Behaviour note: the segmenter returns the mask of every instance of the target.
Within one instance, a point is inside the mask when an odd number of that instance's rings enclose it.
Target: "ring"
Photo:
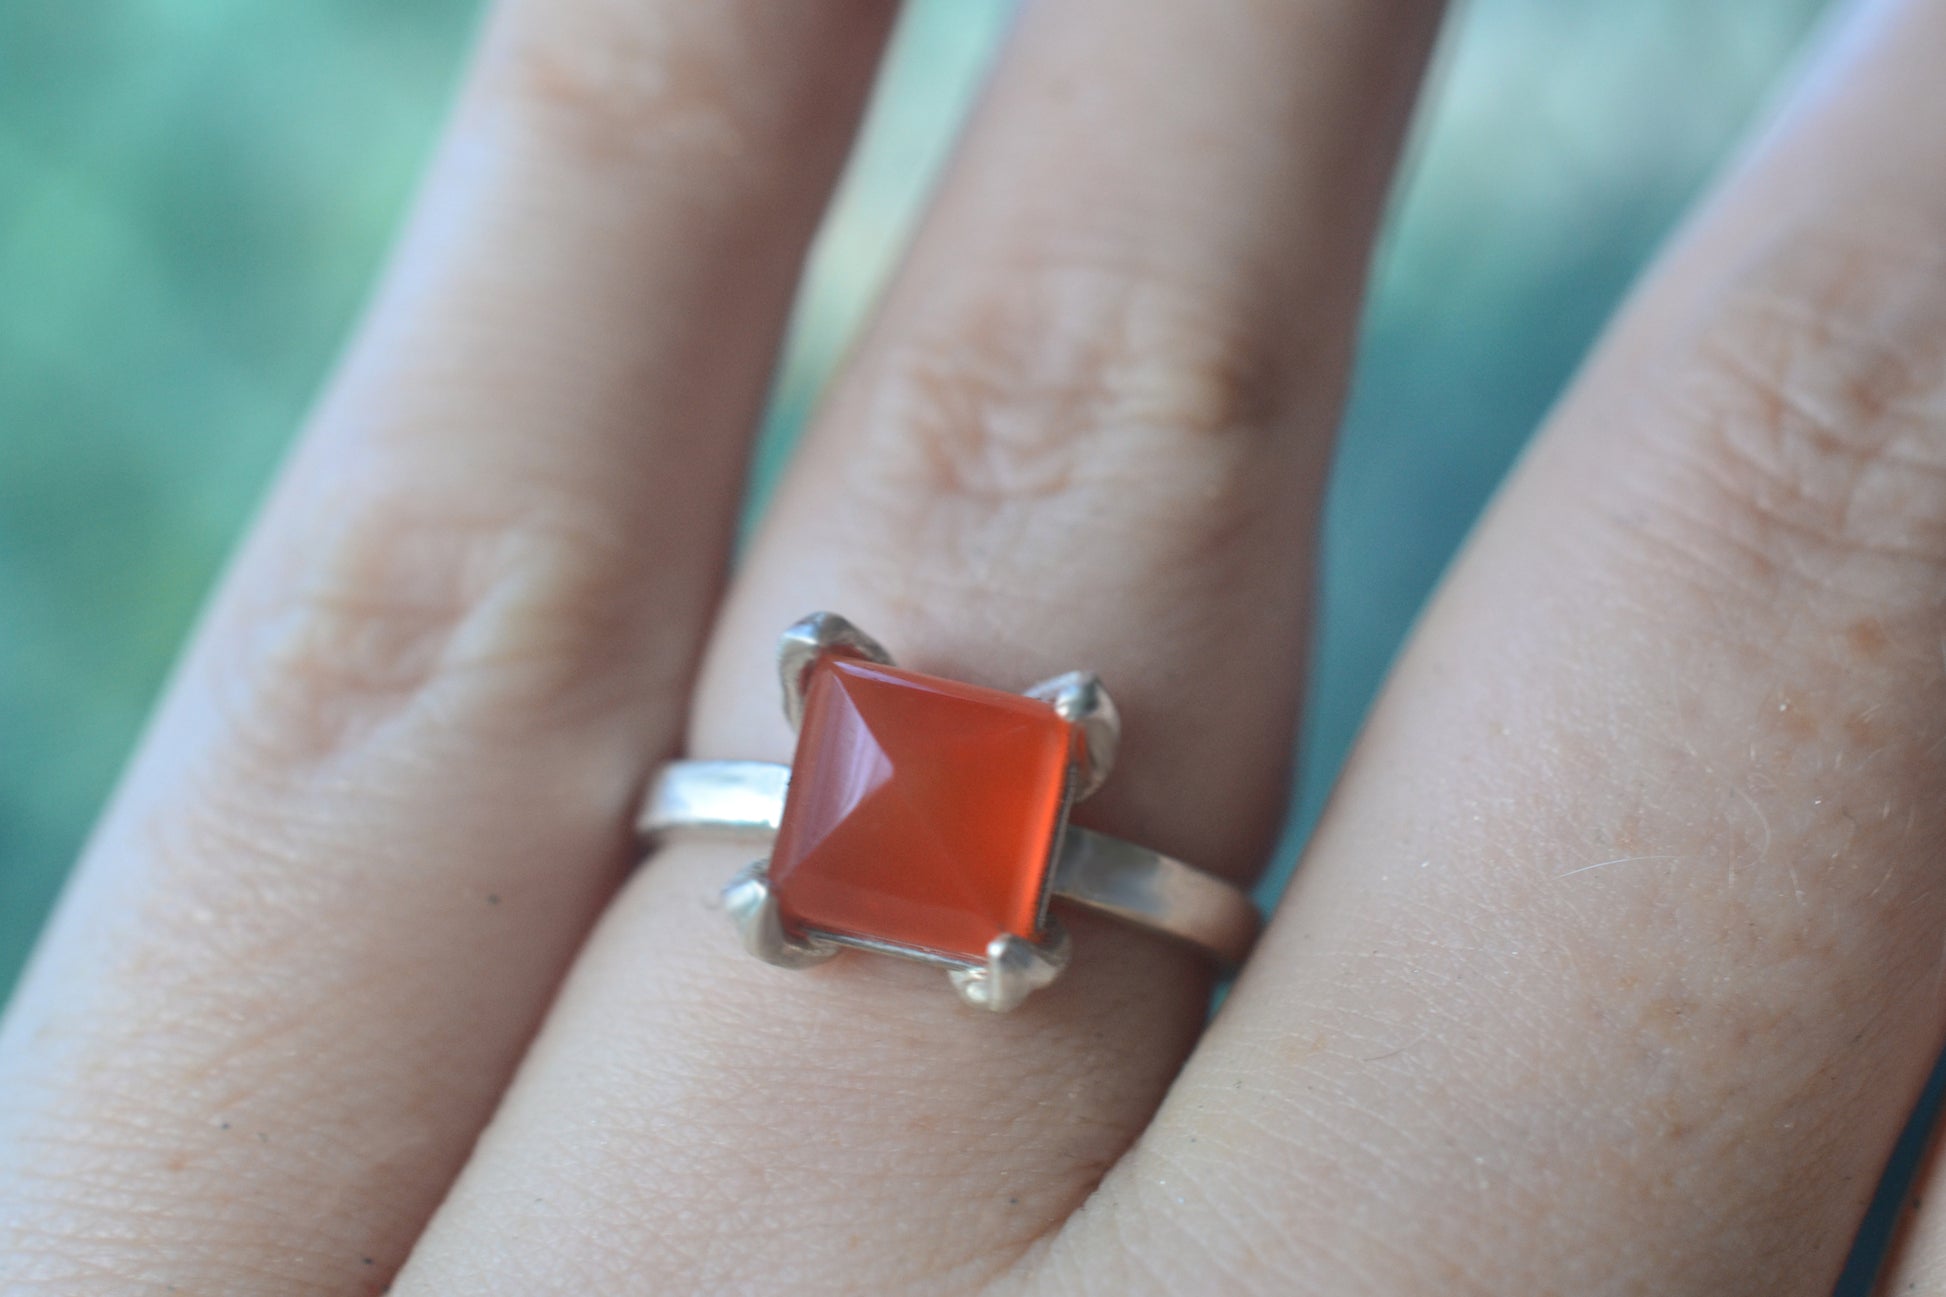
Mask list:
[[[786,717],[799,735],[794,763],[682,760],[667,763],[651,783],[637,826],[646,846],[673,835],[772,840],[771,854],[742,870],[724,891],[725,905],[748,952],[781,968],[805,968],[851,947],[942,965],[964,1001],[985,1009],[1005,1012],[1054,979],[1069,962],[1069,940],[1047,908],[1056,897],[1171,937],[1232,970],[1245,959],[1261,922],[1243,890],[1171,857],[1067,823],[1070,805],[1100,788],[1112,765],[1121,733],[1117,709],[1094,674],[1072,671],[1018,695],[898,669],[882,646],[841,616],[812,614],[783,633],[778,654]]]

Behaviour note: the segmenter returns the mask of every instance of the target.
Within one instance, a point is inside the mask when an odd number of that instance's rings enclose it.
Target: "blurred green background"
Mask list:
[[[477,15],[475,0],[342,0],[302,5],[220,0],[15,0],[0,4],[0,998],[12,980],[196,610],[358,307],[429,144]],[[1631,279],[1723,157],[1789,60],[1823,0],[1472,0],[1450,30],[1385,241],[1327,520],[1322,609],[1292,841],[1303,834],[1399,639],[1448,556]],[[760,476],[772,475],[838,351],[882,277],[1009,16],[999,0],[916,0],[905,18],[864,143],[815,258],[767,428]]]
[[[475,0],[337,0],[307,6],[200,0],[17,0],[0,4],[0,995],[4,995],[205,593],[356,312],[431,141],[478,12]],[[1296,826],[1306,825],[1395,646],[1446,558],[1630,279],[1734,141],[1822,3],[1811,0],[1473,0],[1450,30],[1387,238],[1329,514],[1319,647]],[[767,429],[759,478],[772,476],[832,363],[888,267],[1011,14],[1001,0],[916,0],[903,22],[862,147],[814,260]]]

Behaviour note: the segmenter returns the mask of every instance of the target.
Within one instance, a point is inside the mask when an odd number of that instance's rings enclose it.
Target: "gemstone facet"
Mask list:
[[[984,964],[991,941],[1004,934],[1039,941],[1048,873],[1067,803],[1074,727],[1042,701],[828,653],[812,669],[790,786],[768,873],[785,929],[919,952],[966,964]]]

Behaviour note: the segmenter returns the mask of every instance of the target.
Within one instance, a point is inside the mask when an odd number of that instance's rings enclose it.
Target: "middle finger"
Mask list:
[[[1276,924],[1137,1154],[1123,1161],[1114,1205],[1056,1252],[1100,1255],[1102,1243],[1141,1239],[1125,1266],[1164,1283],[1192,1240],[1200,1264],[1235,1265],[1317,1292],[1829,1294],[1879,1172],[1942,1041],[1946,747],[1946,580],[1946,83],[1946,7],[1924,0],[1843,5],[1843,39],[1631,304],[1430,609],[1354,754]],[[1188,1209],[1144,1184],[1155,1166],[1200,1187]]]

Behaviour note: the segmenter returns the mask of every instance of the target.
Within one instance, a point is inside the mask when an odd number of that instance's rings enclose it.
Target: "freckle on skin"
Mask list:
[[[1882,656],[1889,644],[1889,638],[1882,625],[1877,619],[1868,617],[1855,622],[1847,631],[1846,640],[1849,647],[1858,656],[1869,659]]]

